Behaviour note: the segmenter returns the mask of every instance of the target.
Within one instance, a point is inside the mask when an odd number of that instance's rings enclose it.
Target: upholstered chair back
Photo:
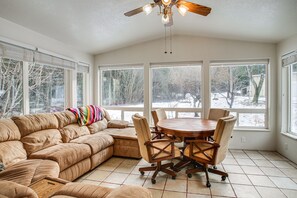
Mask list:
[[[155,127],[157,127],[157,123],[161,120],[167,119],[167,117],[166,113],[164,109],[155,109],[157,110],[153,110],[152,113],[151,111]]]
[[[229,116],[230,111],[224,109],[212,108],[209,111],[208,119],[210,120],[214,120],[217,121],[221,118]]]
[[[151,133],[147,120],[144,116],[140,116],[139,114],[136,114],[132,116],[133,121],[137,136],[139,146],[141,155],[146,161],[150,162],[150,158],[149,155],[148,150],[145,144],[147,141],[151,140]],[[152,149],[151,152],[153,152]]]
[[[229,145],[229,141],[231,138],[231,137],[235,123],[236,123],[236,117],[232,116],[228,116],[220,119],[218,121],[214,135],[214,138],[215,142],[219,144],[220,146],[218,149],[217,156],[216,154],[215,164],[218,164],[222,162],[225,158],[227,154]]]

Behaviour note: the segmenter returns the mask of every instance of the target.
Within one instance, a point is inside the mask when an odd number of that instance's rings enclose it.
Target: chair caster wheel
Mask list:
[[[144,175],[144,171],[140,171],[141,175]]]
[[[151,164],[152,167],[156,165],[155,164]]]
[[[172,179],[175,180],[176,178],[176,176],[172,176]]]
[[[213,166],[213,169],[217,170],[217,166]]]
[[[206,185],[209,189],[211,186],[210,182],[208,181],[206,184]]]
[[[152,184],[156,184],[156,180],[155,179],[151,179]]]
[[[223,182],[224,181],[226,180],[226,176],[223,176],[221,177]]]
[[[192,174],[190,173],[187,174],[188,178],[192,178]]]

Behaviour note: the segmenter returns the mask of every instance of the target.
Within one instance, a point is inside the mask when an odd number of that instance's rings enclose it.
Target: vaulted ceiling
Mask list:
[[[158,10],[156,7],[151,14],[147,16],[143,13],[130,17],[125,17],[124,13],[135,8],[142,6],[154,0],[0,0],[0,17],[65,43],[90,54],[97,54],[130,45],[150,40],[164,36],[164,28],[161,22],[161,18],[158,14]],[[183,18],[174,8],[174,24],[172,30],[174,35],[191,35],[230,39],[276,43],[297,33],[297,0],[191,0],[193,2],[213,8],[211,14],[206,17],[189,13]]]

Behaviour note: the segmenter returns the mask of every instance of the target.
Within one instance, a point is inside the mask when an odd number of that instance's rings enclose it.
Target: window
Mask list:
[[[84,83],[85,85],[84,80],[84,73],[77,73],[77,106],[79,107],[84,105]]]
[[[173,66],[167,65],[152,65],[152,108],[165,108],[168,118],[183,117],[200,117],[199,111],[200,113],[202,106],[201,65],[190,65],[186,64],[184,65]]]
[[[289,132],[294,133],[292,134],[297,135],[297,63],[293,64],[292,64],[289,69],[290,73],[290,85],[289,83],[290,88],[289,111],[289,117],[290,115],[289,124]]]
[[[15,60],[7,58],[1,58],[0,56],[0,118],[10,117],[14,115],[18,115],[23,114],[23,71],[22,62],[20,61]]]
[[[261,63],[255,63],[251,64],[212,64],[210,69],[211,87],[211,107],[216,108],[228,108],[232,113],[238,117],[237,123],[237,127],[247,127],[268,128],[267,123],[267,90],[266,92],[267,84],[267,64]]]
[[[104,69],[104,67],[101,71],[101,105],[105,107],[110,113],[112,118],[115,118],[124,120],[131,121],[131,112],[137,112],[142,114],[144,107],[144,77],[143,68],[137,67],[128,68]]]
[[[33,63],[29,65],[29,91],[30,113],[39,113],[48,112],[63,111],[64,109],[65,98],[64,93],[64,69],[59,68],[55,67],[38,64],[33,64]]]

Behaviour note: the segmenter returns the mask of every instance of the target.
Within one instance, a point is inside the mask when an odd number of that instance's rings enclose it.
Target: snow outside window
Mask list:
[[[237,116],[237,127],[247,127],[266,128],[268,127],[267,120],[267,86],[268,88],[267,79],[267,64],[242,64],[217,64],[210,67],[211,89],[211,108],[222,108],[229,109],[233,115]]]

